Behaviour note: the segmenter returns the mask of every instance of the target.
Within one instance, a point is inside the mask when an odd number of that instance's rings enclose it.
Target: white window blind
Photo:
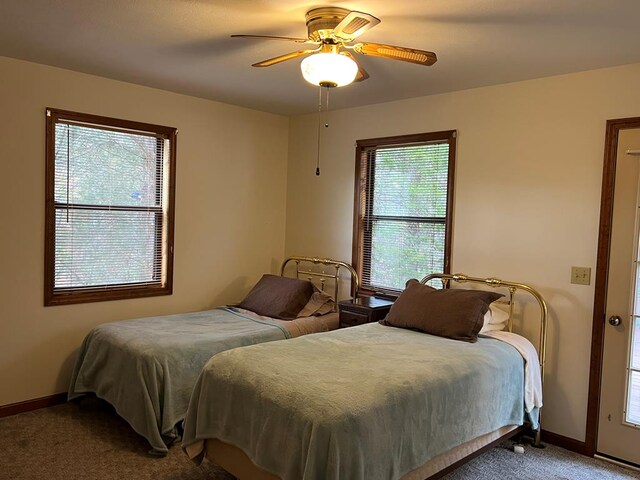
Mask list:
[[[165,134],[79,121],[55,118],[53,128],[53,173],[53,219],[51,223],[53,232],[52,295],[86,291],[139,289],[143,287],[164,288],[167,284],[169,269],[168,241],[169,219],[169,161],[171,157],[171,141]]]
[[[403,289],[406,281],[411,278],[421,278],[430,273],[443,272],[445,268],[450,151],[449,139],[418,144],[370,146],[361,149],[361,174],[364,180],[363,192],[360,197],[360,237],[361,278],[364,288],[375,291],[398,291]]]

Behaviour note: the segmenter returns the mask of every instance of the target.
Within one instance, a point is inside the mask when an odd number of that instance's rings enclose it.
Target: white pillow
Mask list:
[[[500,302],[493,302],[490,306],[489,310],[491,313],[491,319],[489,323],[494,324],[504,323],[508,321],[509,317],[509,312],[510,306],[508,303]]]
[[[479,333],[480,334],[493,331],[499,331],[504,330],[507,324],[505,323],[502,323],[498,324],[487,324],[482,327]]]
[[[484,323],[479,333],[485,333],[483,332],[504,330],[507,324],[509,317],[509,304],[495,302],[491,304],[484,317]]]

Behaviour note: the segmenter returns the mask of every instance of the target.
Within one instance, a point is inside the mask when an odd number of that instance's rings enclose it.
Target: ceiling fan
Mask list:
[[[308,31],[308,38],[255,35],[230,35],[235,38],[275,40],[289,41],[312,46],[306,49],[285,54],[253,64],[254,67],[266,67],[300,57],[306,57],[301,64],[303,76],[310,83],[324,87],[338,87],[365,80],[369,77],[368,73],[358,65],[352,53],[393,59],[425,66],[433,65],[437,60],[436,54],[428,51],[382,44],[361,42],[353,43],[356,38],[380,23],[379,19],[369,14],[336,7],[323,7],[310,10],[306,15],[306,23]]]

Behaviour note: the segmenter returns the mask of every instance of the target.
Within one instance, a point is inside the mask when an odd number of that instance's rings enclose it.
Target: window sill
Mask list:
[[[94,289],[70,290],[55,292],[45,292],[44,306],[70,305],[75,304],[119,300],[157,296],[168,295],[172,294],[172,285],[165,285],[166,286],[123,287],[125,288],[112,287],[108,289]]]

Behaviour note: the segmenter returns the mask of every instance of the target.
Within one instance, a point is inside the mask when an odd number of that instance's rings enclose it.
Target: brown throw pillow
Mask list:
[[[416,330],[435,335],[470,342],[476,342],[478,334],[483,325],[484,315],[492,302],[503,296],[497,293],[478,290],[448,289],[437,290],[431,287],[413,281],[409,281],[406,288],[395,302],[386,318],[379,323],[386,325]]]
[[[307,303],[314,291],[312,283],[308,281],[268,274],[265,274],[244,299],[241,303],[237,306],[254,312],[260,315],[287,320],[295,319],[299,313]]]

